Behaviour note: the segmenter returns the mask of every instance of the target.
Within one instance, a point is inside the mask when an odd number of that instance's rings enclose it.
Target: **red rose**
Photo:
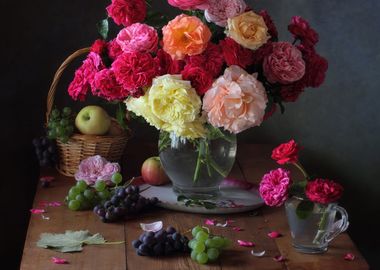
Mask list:
[[[182,60],[173,60],[170,55],[166,53],[163,49],[159,49],[155,58],[154,59],[157,64],[158,68],[158,75],[173,74],[177,74],[181,73],[181,69],[182,71],[185,64],[186,63]]]
[[[309,24],[306,20],[299,16],[296,16],[292,17],[291,22],[288,27],[288,30],[293,34],[294,38],[299,39],[300,39],[302,44],[306,46],[312,47],[319,41],[319,37],[317,32],[313,29],[311,28]]]
[[[230,38],[224,38],[226,39],[220,41],[220,44],[222,48],[224,58],[228,66],[235,65],[237,65],[244,69],[248,66],[250,66],[253,62],[253,51],[245,48],[240,45],[232,39]]]
[[[191,81],[192,86],[196,89],[197,92],[200,96],[205,94],[210,88],[213,82],[213,79],[210,73],[201,68],[196,66],[186,65],[183,71],[182,72],[183,79]]]
[[[96,73],[94,80],[95,90],[94,92],[93,90],[94,95],[107,99],[108,101],[121,100],[125,99],[129,94],[129,92],[124,89],[118,84],[116,80],[115,75],[112,69],[104,69]]]
[[[276,160],[277,163],[282,165],[286,163],[293,163],[298,161],[298,153],[300,149],[300,148],[293,139],[288,142],[280,145],[273,150],[271,155],[272,159]]]
[[[269,56],[273,51],[273,43],[271,42],[267,42],[259,48],[257,50],[253,51],[253,55],[252,60],[253,58],[253,64],[258,65],[262,65],[263,62],[265,57]]]
[[[318,203],[325,204],[326,204],[337,201],[342,195],[343,191],[343,187],[339,184],[331,180],[327,179],[315,179],[314,181],[310,181],[307,185],[305,191],[306,195],[310,201]]]
[[[305,87],[306,87],[302,79],[301,80],[296,82],[292,84],[286,85],[282,85],[280,89],[280,95],[283,101],[288,102],[295,102],[303,91],[304,91]]]
[[[91,48],[91,52],[94,52],[100,55],[101,54],[102,54],[107,47],[107,42],[103,40],[99,39],[98,39],[92,44]]]
[[[212,77],[216,78],[220,75],[224,63],[224,59],[221,46],[210,42],[207,47],[205,51],[201,54],[193,56],[188,56],[186,59],[186,63],[192,66],[198,66],[211,73]]]
[[[134,23],[144,21],[146,14],[146,4],[145,0],[112,0],[112,2],[106,9],[108,13],[108,16],[112,18],[117,25],[121,25],[128,26]]]
[[[277,41],[278,37],[278,33],[275,25],[272,19],[266,10],[263,10],[259,12],[259,15],[263,17],[265,23],[268,29],[268,32],[271,37],[272,42],[273,41]]]
[[[152,57],[149,53],[141,52],[128,52],[120,55],[112,64],[112,68],[114,71],[117,82],[122,85],[122,87],[130,91],[132,95],[137,91],[140,93],[142,87],[148,86],[152,84],[152,80],[157,74],[158,68],[156,63]]]
[[[116,39],[115,39],[113,40],[112,40],[107,43],[108,55],[111,58],[109,59],[115,60],[118,56],[122,54],[123,52],[121,48],[116,41]]]

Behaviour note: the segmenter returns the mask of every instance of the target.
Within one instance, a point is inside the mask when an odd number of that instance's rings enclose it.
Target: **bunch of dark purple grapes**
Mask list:
[[[58,156],[56,144],[54,140],[50,140],[46,137],[42,136],[43,137],[34,138],[33,141],[32,140],[35,150],[35,152],[38,158],[40,166],[43,167],[54,167],[58,160]]]
[[[138,186],[129,186],[127,187],[118,187],[115,191],[113,196],[102,204],[100,204],[94,207],[94,213],[104,222],[114,222],[125,219],[126,217],[135,215],[141,212],[149,209],[156,205],[159,200],[155,197],[148,199],[140,195],[140,190]]]
[[[190,250],[188,246],[189,239],[185,236],[176,231],[176,229],[170,226],[165,230],[161,230],[157,232],[145,232],[141,234],[138,240],[132,241],[132,245],[136,250],[137,255],[142,256],[164,256],[171,255],[177,253],[190,253]]]

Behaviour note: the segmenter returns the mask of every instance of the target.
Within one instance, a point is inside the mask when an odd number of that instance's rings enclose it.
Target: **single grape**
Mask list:
[[[55,128],[56,134],[58,137],[61,137],[65,135],[65,129],[61,126],[60,125]]]
[[[188,247],[192,249],[194,248],[194,245],[198,242],[194,239],[190,240],[188,243]]]
[[[83,180],[81,180],[77,182],[76,185],[76,186],[78,189],[79,190],[82,192],[82,191],[86,190],[87,186],[88,187],[87,183]]]
[[[84,196],[82,194],[78,194],[75,199],[81,203],[81,204],[86,200]]]
[[[196,257],[196,261],[201,264],[206,264],[208,261],[208,255],[204,252],[200,252],[202,253],[198,253]]]
[[[75,211],[79,210],[79,209],[81,205],[81,203],[79,201],[75,200],[70,200],[68,206],[69,209]]]
[[[113,205],[118,205],[119,203],[119,198],[118,197],[114,195],[114,196],[111,197],[111,200],[110,200]]]
[[[194,249],[197,253],[201,253],[201,252],[205,251],[205,246],[203,242],[195,242],[197,243],[193,244],[193,251]]]
[[[60,120],[60,125],[65,128],[69,123],[69,120],[64,118]]]
[[[208,238],[209,236],[209,234],[205,232],[203,231],[204,230],[200,231],[197,233],[195,238],[197,238],[195,239],[204,243]]]
[[[205,241],[205,245],[207,248],[211,248],[214,247],[212,239],[208,238],[210,239],[208,239]]]
[[[106,212],[105,209],[101,208],[96,212],[97,215],[101,217],[105,217]]]
[[[224,243],[224,239],[223,238],[219,236],[216,236],[212,238],[213,247],[217,248],[221,248],[222,247]]]
[[[95,196],[95,192],[94,191],[90,189],[85,189],[87,190],[84,190],[83,194],[86,199],[89,200],[93,200]]]
[[[132,242],[132,246],[136,249],[143,243],[139,240],[133,240]]]
[[[117,197],[121,198],[119,199],[124,199],[126,195],[125,189],[123,188],[118,188],[116,192]]]
[[[49,130],[48,133],[48,138],[51,139],[55,139],[57,135],[55,131],[55,129],[51,129],[53,130]]]
[[[102,199],[108,199],[110,196],[110,192],[106,189],[102,190],[104,191],[98,192],[99,197]]]
[[[51,114],[53,118],[56,118],[60,116],[60,113],[58,109],[54,109]]]
[[[100,180],[99,180],[97,181],[96,181],[95,185],[95,189],[100,192],[101,191],[103,191],[106,187],[106,185],[104,181]]]
[[[70,107],[64,107],[62,112],[64,116],[69,116],[71,113],[72,112]]]
[[[196,236],[198,232],[203,231],[203,228],[200,226],[199,225],[195,226],[192,230],[192,234],[194,238]]]
[[[173,240],[178,241],[181,239],[181,234],[180,234],[177,232],[173,233],[172,236]]]
[[[219,256],[219,250],[215,248],[209,248],[207,251],[207,255],[209,260],[212,261],[216,260]]]
[[[75,194],[75,196],[80,194],[81,193],[79,189],[77,188],[79,187],[74,186],[70,188],[69,193],[70,196],[70,193]]]
[[[161,230],[157,232],[156,232],[154,237],[155,237],[157,242],[163,242],[166,238],[166,231],[162,230]]]
[[[122,181],[122,175],[119,173],[114,173],[111,178],[111,181],[117,185],[121,183]]]
[[[176,231],[174,227],[170,226],[168,228],[167,226],[166,232],[169,234],[174,234]]]

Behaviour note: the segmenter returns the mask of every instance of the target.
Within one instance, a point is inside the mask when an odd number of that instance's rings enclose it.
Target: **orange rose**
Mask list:
[[[168,53],[174,59],[179,60],[184,59],[186,55],[197,55],[202,53],[206,48],[209,41],[211,37],[211,33],[209,29],[199,18],[192,16],[181,14],[168,23],[162,30],[163,34],[163,47],[164,51]]]

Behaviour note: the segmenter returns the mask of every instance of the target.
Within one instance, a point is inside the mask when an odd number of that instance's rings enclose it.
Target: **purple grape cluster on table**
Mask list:
[[[150,209],[158,203],[158,199],[155,197],[148,199],[140,195],[140,190],[138,186],[130,186],[126,187],[120,187],[116,189],[114,195],[108,200],[101,204],[96,205],[93,210],[96,215],[104,222],[114,222],[125,219],[126,217],[131,215],[135,215],[143,211]]]
[[[169,226],[166,230],[162,229],[157,232],[145,232],[140,235],[139,239],[132,241],[132,245],[136,250],[137,255],[142,256],[165,256],[172,255],[176,253],[189,253],[190,249],[188,246],[189,239],[185,236],[176,231],[175,227]]]
[[[34,146],[35,152],[38,159],[41,167],[54,167],[58,160],[58,156],[56,144],[54,140],[49,140],[47,137],[41,136],[42,137],[34,138],[32,142]]]

